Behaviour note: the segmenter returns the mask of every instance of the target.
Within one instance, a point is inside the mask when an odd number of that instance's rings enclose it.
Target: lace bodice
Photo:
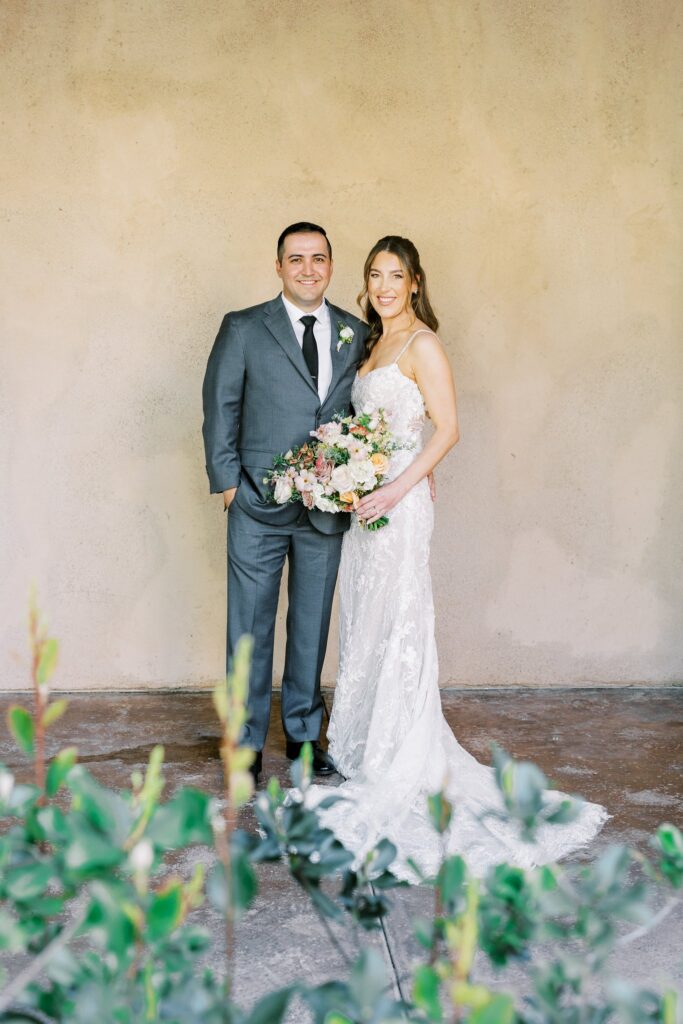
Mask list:
[[[384,409],[388,424],[396,441],[405,447],[398,460],[402,465],[406,463],[405,451],[412,452],[411,459],[422,447],[422,436],[426,415],[426,411],[422,395],[416,382],[404,375],[395,362],[387,366],[377,368],[362,376],[357,375],[352,390],[352,402],[357,412]],[[390,476],[396,475],[393,458],[391,467],[395,470]]]

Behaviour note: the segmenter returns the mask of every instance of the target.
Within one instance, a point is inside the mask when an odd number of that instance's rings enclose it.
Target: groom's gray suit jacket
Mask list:
[[[225,315],[209,358],[203,390],[206,466],[212,494],[238,487],[234,501],[250,516],[271,524],[293,522],[301,513],[301,505],[275,505],[263,478],[272,467],[274,457],[310,439],[310,432],[337,413],[349,414],[352,383],[363,352],[367,326],[355,316],[328,303],[331,329],[332,379],[322,405],[280,295],[272,301]],[[338,533],[349,527],[348,514],[330,514],[314,509],[307,512],[311,522],[321,533]],[[344,326],[353,328],[353,341],[338,345],[339,330]]]

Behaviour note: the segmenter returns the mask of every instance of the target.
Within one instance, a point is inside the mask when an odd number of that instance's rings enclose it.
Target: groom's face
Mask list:
[[[276,260],[276,271],[282,282],[284,296],[295,305],[303,310],[314,310],[319,306],[332,275],[332,263],[326,238],[317,232],[303,232],[289,235],[285,238],[282,260]]]

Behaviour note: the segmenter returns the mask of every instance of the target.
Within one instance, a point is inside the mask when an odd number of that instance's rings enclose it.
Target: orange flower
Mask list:
[[[359,499],[355,492],[348,491],[340,493],[339,498],[341,502],[348,506],[349,511],[356,508],[359,503]]]
[[[375,453],[371,455],[370,460],[378,475],[383,475],[386,473],[389,466],[389,460],[386,455],[379,453]]]

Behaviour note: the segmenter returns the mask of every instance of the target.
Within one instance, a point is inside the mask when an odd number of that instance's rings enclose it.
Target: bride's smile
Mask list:
[[[377,253],[370,270],[367,283],[368,297],[373,307],[383,320],[393,319],[409,311],[411,306],[411,296],[415,288],[396,254],[387,252]]]

